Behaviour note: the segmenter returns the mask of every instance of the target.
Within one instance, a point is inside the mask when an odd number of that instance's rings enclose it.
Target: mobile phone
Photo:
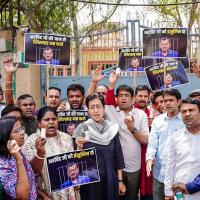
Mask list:
[[[41,138],[47,139],[46,138],[46,128],[41,128],[40,134]]]
[[[118,75],[122,74],[121,73],[121,69],[118,67],[117,66],[115,73]]]

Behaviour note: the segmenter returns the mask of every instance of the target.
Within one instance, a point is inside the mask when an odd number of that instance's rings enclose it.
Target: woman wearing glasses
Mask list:
[[[4,194],[3,195],[3,199],[9,200],[10,199],[16,199],[25,200],[23,199],[33,200],[37,199],[37,196],[35,184],[35,178],[34,173],[29,163],[25,157],[21,152],[21,147],[24,143],[24,129],[21,125],[19,121],[14,117],[0,118],[0,181],[1,179]]]
[[[122,179],[122,169],[125,168],[123,155],[119,139],[118,131],[119,127],[118,125],[112,122],[103,119],[104,113],[104,100],[103,96],[96,94],[91,94],[86,99],[86,105],[91,118],[85,122],[81,124],[75,129],[73,137],[76,138],[76,143],[79,148],[88,148],[95,147],[97,155],[98,169],[99,167],[100,182],[81,186],[80,189],[81,200],[119,200],[119,194],[123,195],[126,189]]]
[[[36,174],[36,180],[39,196],[40,194],[40,199],[47,200],[51,199],[60,200],[77,200],[73,187],[63,190],[56,192],[50,193],[50,188],[47,168],[46,157],[52,156],[68,152],[73,151],[73,147],[72,143],[71,136],[58,130],[58,119],[56,111],[52,108],[48,107],[44,107],[39,110],[37,118],[38,120],[38,124],[39,128],[37,132],[29,136],[24,146],[23,152],[27,157],[29,159],[34,171]],[[45,142],[41,141],[36,147],[40,150],[36,151],[35,143],[41,136],[45,138],[44,140]],[[46,138],[42,133],[42,129],[46,131]]]

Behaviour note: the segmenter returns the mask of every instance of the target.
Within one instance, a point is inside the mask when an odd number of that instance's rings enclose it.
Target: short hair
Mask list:
[[[188,96],[189,98],[193,98],[199,96],[200,96],[200,89],[199,89],[192,91]]]
[[[69,91],[74,91],[79,90],[83,96],[85,95],[85,91],[84,87],[80,84],[72,84],[68,86],[67,91],[67,97],[69,93]]]
[[[57,113],[55,109],[47,106],[43,107],[38,111],[37,119],[39,123],[40,122],[41,122],[42,119],[47,112],[53,112],[56,117],[58,117]]]
[[[46,50],[51,50],[53,54],[52,48],[48,47],[45,47],[43,52]]]
[[[3,117],[7,114],[14,111],[20,112],[21,116],[22,114],[22,110],[18,107],[14,105],[10,104],[9,104],[2,110],[1,115],[1,117]]]
[[[89,102],[95,99],[99,99],[101,102],[103,106],[104,107],[105,107],[105,103],[104,98],[103,96],[96,93],[94,93],[92,94],[87,96],[85,102],[88,109],[89,107]]]
[[[5,118],[0,118],[0,156],[9,157],[10,157],[10,155],[9,151],[7,147],[7,144],[10,139],[11,132],[13,128],[15,123],[18,120],[14,117],[3,117]]]
[[[134,91],[132,87],[127,85],[120,85],[117,89],[116,91],[117,97],[120,91],[125,91],[130,93],[132,98],[134,95]]]
[[[75,165],[78,167],[76,168],[79,168],[79,164],[76,162],[69,162],[68,166],[67,164],[67,168],[68,168]]]
[[[163,96],[163,91],[158,91],[154,93],[152,98],[151,99],[152,104],[155,104],[155,101],[157,97],[162,96]]]
[[[165,95],[168,95],[176,97],[177,100],[181,100],[181,93],[179,92],[180,91],[174,88],[170,88],[165,90],[164,90],[163,94],[163,98]]]
[[[167,37],[162,37],[161,36],[160,41],[168,40],[170,42],[169,38]]]
[[[148,96],[149,95],[151,91],[149,87],[146,85],[138,85],[135,90],[135,95],[137,95],[139,91],[147,91],[148,92]]]
[[[47,92],[50,90],[57,90],[61,96],[61,89],[57,87],[49,87],[47,91],[46,90],[46,94],[47,96]]]
[[[30,97],[30,99],[31,97],[35,105],[35,102],[32,96],[28,94],[24,94],[20,96],[19,96],[17,100],[17,103],[21,102],[20,101]]]
[[[187,98],[182,100],[181,102],[181,106],[183,104],[190,104],[197,105],[199,111],[200,113],[200,101],[196,99],[188,98],[187,96]]]

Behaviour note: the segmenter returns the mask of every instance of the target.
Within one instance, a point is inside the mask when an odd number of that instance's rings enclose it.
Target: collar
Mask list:
[[[132,114],[130,113],[135,114],[135,109],[134,111],[135,108],[133,106],[132,108],[129,112],[130,114]],[[118,107],[120,106],[117,106],[116,109],[117,112],[122,112],[120,111],[125,112]]]
[[[177,115],[172,118],[170,118],[168,117],[166,111],[164,114],[163,112],[164,118],[170,120],[168,119],[172,119],[179,118],[177,119],[182,120],[181,113],[179,111],[178,115]]]
[[[145,111],[144,111],[146,114],[148,118],[150,115],[150,110],[146,107]],[[137,109],[143,110],[138,107],[138,104],[134,103],[134,108],[139,108]]]

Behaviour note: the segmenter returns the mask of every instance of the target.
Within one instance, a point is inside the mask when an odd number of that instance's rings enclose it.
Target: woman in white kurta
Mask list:
[[[75,196],[74,188],[73,187],[63,190],[56,192],[50,193],[50,187],[48,177],[47,169],[47,165],[45,157],[53,156],[59,154],[68,152],[73,151],[73,148],[71,136],[58,130],[58,123],[57,114],[52,108],[48,107],[44,107],[39,110],[38,115],[38,124],[39,128],[46,128],[46,139],[41,140],[41,134],[40,130],[30,136],[27,140],[23,149],[24,153],[30,161],[34,170],[36,174],[36,183],[39,190],[39,194],[41,195],[41,199],[70,200],[78,200]],[[35,145],[39,145],[39,151],[36,150]]]

